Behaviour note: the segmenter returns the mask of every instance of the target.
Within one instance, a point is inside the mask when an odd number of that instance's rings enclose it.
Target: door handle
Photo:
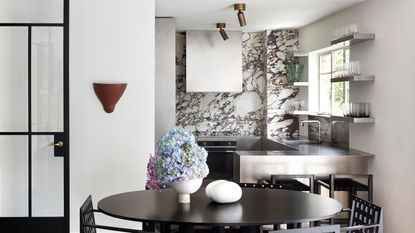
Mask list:
[[[49,144],[49,146],[62,147],[64,146],[64,142],[62,141],[57,141],[59,142]]]
[[[48,145],[52,147],[53,147],[53,151],[54,157],[64,157],[66,152],[64,151],[66,150],[68,145],[67,145],[64,143],[66,140],[64,133],[56,133],[53,135],[53,139],[51,139],[52,142]]]

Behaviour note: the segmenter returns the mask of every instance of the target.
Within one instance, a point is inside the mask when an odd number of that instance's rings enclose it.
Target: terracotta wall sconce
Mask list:
[[[106,113],[112,113],[114,110],[117,103],[123,94],[127,86],[127,83],[93,83],[93,86],[94,90],[104,109]]]

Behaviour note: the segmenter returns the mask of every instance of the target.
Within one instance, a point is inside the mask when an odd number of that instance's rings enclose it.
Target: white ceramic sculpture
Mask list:
[[[233,182],[228,181],[224,180],[217,180],[212,182],[206,187],[205,192],[207,196],[208,197],[214,201],[220,203],[230,203],[238,201],[242,196],[242,190],[239,185]]]
[[[227,180],[216,180],[212,182],[211,182],[206,186],[205,191],[206,196],[210,198],[210,191],[213,186],[219,183],[228,182]]]

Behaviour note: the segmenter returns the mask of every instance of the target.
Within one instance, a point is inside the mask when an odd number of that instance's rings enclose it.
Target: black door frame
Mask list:
[[[70,130],[70,117],[69,83],[69,51],[70,53],[69,46],[69,38],[70,27],[69,29],[70,21],[70,0],[64,0],[64,18],[63,22],[64,34],[63,41],[64,39],[64,91],[64,135],[66,143],[65,149],[64,166],[64,233],[69,233],[70,229]]]
[[[0,132],[0,135],[8,136],[19,135],[28,137],[28,217],[0,217],[0,228],[2,232],[9,233],[30,233],[49,233],[44,230],[44,226],[51,226],[53,233],[58,232],[69,233],[70,227],[70,190],[70,157],[69,110],[69,30],[69,14],[70,0],[63,0],[63,23],[0,23],[0,27],[26,27],[28,31],[28,80],[28,132]],[[63,102],[64,126],[63,124],[64,149],[65,155],[63,159],[64,163],[64,178],[63,182],[64,194],[64,204],[63,202],[64,213],[64,217],[32,217],[32,161],[31,157],[32,151],[32,135],[62,135],[62,132],[32,132],[31,119],[32,119],[31,112],[32,108],[31,97],[31,84],[32,80],[31,73],[32,68],[31,61],[32,27],[63,27]]]

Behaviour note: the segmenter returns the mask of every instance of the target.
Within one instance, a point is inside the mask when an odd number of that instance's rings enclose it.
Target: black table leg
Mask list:
[[[224,227],[216,226],[218,227],[213,227],[213,233],[225,233],[225,227]]]
[[[243,226],[241,227],[240,228],[241,232],[244,233],[261,233],[262,231],[262,226]]]
[[[273,230],[280,230],[281,229],[280,224],[275,224],[277,225],[273,225]]]
[[[169,224],[160,223],[160,233],[170,233],[171,231],[171,225]]]
[[[182,233],[192,233],[194,232],[193,227],[193,225],[187,224],[180,224],[179,227],[179,232]]]
[[[142,221],[142,229],[145,231],[150,232],[154,232],[155,230],[155,224],[153,223],[148,222],[144,221],[143,223]]]

